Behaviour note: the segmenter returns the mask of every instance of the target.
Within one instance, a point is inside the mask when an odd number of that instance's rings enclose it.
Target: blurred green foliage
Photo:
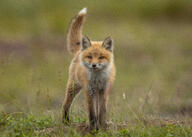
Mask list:
[[[0,16],[1,20],[0,25],[0,35],[7,35],[15,36],[22,35],[22,37],[30,35],[35,36],[43,35],[48,32],[49,33],[63,34],[66,30],[66,28],[72,16],[79,10],[84,7],[87,7],[91,20],[95,18],[104,20],[108,19],[115,20],[125,20],[131,18],[147,18],[151,19],[158,18],[177,18],[191,20],[192,14],[192,1],[188,0],[123,0],[119,1],[115,0],[100,0],[96,1],[82,0],[81,1],[75,0],[26,0],[0,0]]]

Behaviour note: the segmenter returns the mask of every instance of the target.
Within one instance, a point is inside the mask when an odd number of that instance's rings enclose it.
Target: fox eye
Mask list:
[[[105,57],[104,56],[100,56],[99,59],[104,59]]]
[[[87,58],[92,59],[92,56],[87,56]]]

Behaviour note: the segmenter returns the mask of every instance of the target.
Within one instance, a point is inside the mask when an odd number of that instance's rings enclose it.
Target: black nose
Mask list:
[[[92,67],[95,68],[96,66],[96,64],[92,64]]]

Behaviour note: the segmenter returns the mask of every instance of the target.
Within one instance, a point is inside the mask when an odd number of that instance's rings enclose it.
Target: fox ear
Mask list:
[[[111,51],[112,53],[113,49],[113,40],[111,36],[110,36],[106,38],[103,42],[102,46],[107,50]]]
[[[88,37],[87,36],[83,36],[82,41],[82,50],[83,50],[91,46],[91,43]]]

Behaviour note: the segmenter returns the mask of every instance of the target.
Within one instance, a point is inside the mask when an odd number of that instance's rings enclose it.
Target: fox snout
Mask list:
[[[92,68],[96,68],[97,66],[97,64],[92,64]]]
[[[97,63],[90,63],[90,68],[93,69],[101,69],[101,64]]]
[[[94,69],[102,69],[102,67],[103,67],[101,63],[93,63],[92,65],[91,63],[91,68]]]
[[[102,63],[93,63],[88,61],[84,61],[82,62],[86,68],[92,71],[94,70],[97,71],[101,70],[105,68],[107,64],[100,62]]]

